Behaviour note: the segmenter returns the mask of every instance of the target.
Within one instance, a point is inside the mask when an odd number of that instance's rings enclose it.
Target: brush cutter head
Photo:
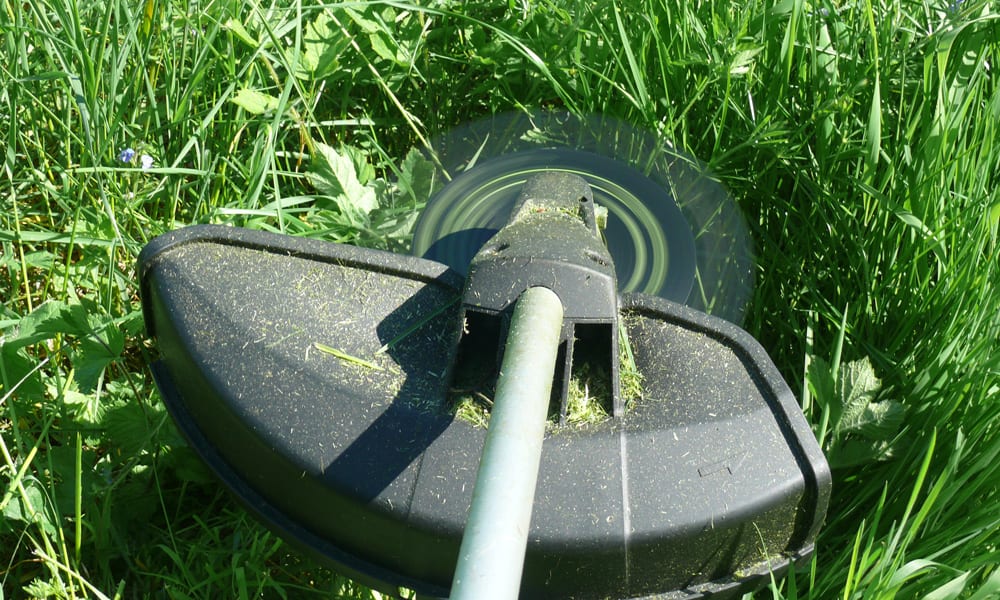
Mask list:
[[[245,505],[282,536],[353,577],[382,589],[404,586],[429,595],[447,596],[486,431],[454,417],[448,399],[458,338],[462,278],[443,265],[418,258],[230,228],[196,227],[168,234],[150,243],[141,256],[142,291],[149,334],[155,338],[161,355],[152,370],[170,412],[196,451]],[[625,294],[620,301],[621,320],[643,379],[643,397],[619,417],[582,429],[555,426],[545,440],[522,582],[522,597],[594,598],[643,596],[670,591],[677,598],[742,591],[810,553],[828,501],[830,478],[827,466],[793,396],[759,345],[736,326],[653,296]]]
[[[146,326],[160,353],[152,371],[169,411],[195,450],[244,505],[284,538],[355,579],[392,592],[400,585],[430,596],[448,596],[487,430],[456,416],[457,397],[487,399],[496,375],[509,306],[527,287],[541,285],[556,292],[565,310],[549,427],[544,440],[521,584],[522,598],[698,597],[741,594],[810,554],[830,498],[830,471],[796,400],[759,344],[734,324],[682,305],[699,279],[699,236],[686,227],[672,196],[657,188],[656,215],[643,220],[664,235],[655,276],[604,243],[595,205],[605,189],[643,189],[648,181],[626,168],[575,151],[535,153],[484,163],[486,194],[479,192],[470,170],[430,203],[418,237],[437,260],[226,227],[197,226],[158,237],[141,252],[139,269]],[[581,363],[605,369],[611,381],[606,417],[579,426],[568,419],[568,387]],[[477,221],[479,210],[443,225],[495,191],[513,186],[503,222]],[[642,381],[640,394],[619,384],[619,362],[626,359]],[[546,177],[508,180],[511,168],[540,162]],[[634,293],[621,284],[622,272],[648,282],[653,293]]]

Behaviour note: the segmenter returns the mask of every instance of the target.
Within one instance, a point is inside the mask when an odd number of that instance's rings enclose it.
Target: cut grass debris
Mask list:
[[[593,360],[574,361],[567,392],[565,426],[580,427],[599,424],[612,418],[613,390],[610,364],[598,364]],[[482,373],[471,376],[467,373],[458,376],[463,381],[478,381],[480,389],[454,389],[449,403],[453,416],[478,428],[487,428],[493,400],[486,392],[492,389],[491,375],[485,374],[487,366],[479,362]],[[628,411],[642,398],[642,375],[636,364],[624,323],[619,328],[619,384],[623,407]],[[562,420],[560,403],[553,401],[547,426],[550,431],[557,431]]]
[[[598,424],[610,419],[611,415],[608,409],[612,400],[611,377],[608,368],[601,368],[590,363],[585,363],[578,368],[574,368],[568,387],[566,412],[566,425],[579,427]]]
[[[314,342],[313,347],[322,352],[329,355],[351,364],[377,371],[383,371],[382,367],[370,361],[354,356],[325,344],[318,342]]]

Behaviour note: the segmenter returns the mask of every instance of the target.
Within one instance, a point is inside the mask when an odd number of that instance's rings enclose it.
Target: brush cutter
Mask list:
[[[227,227],[196,225],[152,240],[140,257],[141,290],[147,328],[160,353],[151,370],[170,413],[191,445],[237,498],[281,537],[356,580],[393,593],[403,586],[426,596],[462,598],[690,598],[743,594],[811,554],[830,494],[830,471],[793,395],[760,345],[737,326],[750,282],[745,237],[717,186],[663,146],[615,122],[533,115],[465,131],[439,148],[438,165],[455,176],[427,205],[414,230],[413,256]],[[462,416],[462,405],[483,418],[475,424]]]

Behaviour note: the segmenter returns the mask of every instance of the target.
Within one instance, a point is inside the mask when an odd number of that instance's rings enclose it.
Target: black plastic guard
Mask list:
[[[202,226],[178,231],[155,239],[140,256],[141,290],[148,330],[161,352],[153,372],[169,411],[194,448],[246,506],[279,534],[349,575],[383,589],[405,586],[428,595],[447,596],[486,431],[453,419],[445,405],[458,334],[462,279],[442,265],[426,260],[316,241],[222,227]],[[545,440],[522,586],[524,598],[689,597],[740,593],[810,553],[830,495],[830,472],[795,399],[758,343],[736,326],[654,297],[629,294],[621,299],[622,320],[644,379],[644,398],[622,417],[588,429],[555,428]]]

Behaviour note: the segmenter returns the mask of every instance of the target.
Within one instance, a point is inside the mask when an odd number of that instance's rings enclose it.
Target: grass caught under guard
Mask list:
[[[608,407],[612,404],[612,382],[609,370],[585,361],[582,365],[573,369],[568,388],[566,414],[566,424],[572,426],[581,426],[597,424],[611,417]],[[559,415],[556,411],[554,423],[558,423]]]
[[[612,418],[613,392],[610,366],[584,360],[574,363],[568,388],[565,426],[582,427],[598,424]],[[636,364],[626,329],[623,323],[619,328],[618,342],[620,389],[626,413],[642,396],[643,377]],[[476,427],[487,428],[493,403],[492,398],[482,391],[461,388],[453,391],[450,404],[451,410],[455,417]],[[560,414],[559,407],[556,402],[549,414],[547,429],[559,428]]]

